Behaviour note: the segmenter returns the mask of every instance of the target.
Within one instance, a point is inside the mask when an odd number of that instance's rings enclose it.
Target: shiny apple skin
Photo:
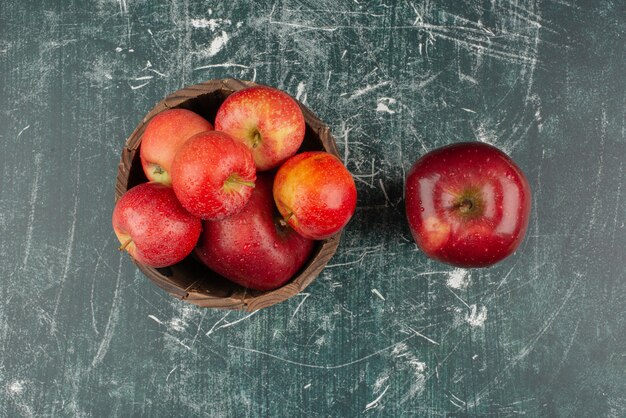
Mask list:
[[[117,202],[112,215],[112,225],[121,245],[132,239],[125,249],[135,260],[146,265],[157,268],[169,266],[180,262],[192,252],[198,240],[201,230],[201,221],[187,212],[178,201],[171,187],[155,182],[141,184],[127,191]]]
[[[172,164],[172,185],[175,193],[181,203],[190,213],[203,219],[217,220],[233,215],[244,207],[252,194],[256,177],[256,169],[252,155],[246,147],[225,133],[218,131],[208,131],[196,135],[185,142],[178,151]],[[234,176],[241,181],[251,183],[249,186],[228,181]]]
[[[254,86],[236,92],[230,95],[219,108],[215,120],[216,129],[226,132],[245,145],[251,150],[256,164],[259,171],[265,171],[278,167],[288,158],[295,154],[303,142],[306,126],[303,114],[297,102],[286,93],[274,88],[265,86]]]
[[[259,174],[251,199],[241,212],[221,221],[203,221],[203,231],[195,253],[199,259],[213,271],[242,286],[258,290],[269,290],[277,288],[289,281],[302,267],[310,257],[314,242],[299,235],[288,226],[281,223],[281,218],[277,212],[272,195],[272,186],[273,176],[269,174]]]
[[[513,254],[523,240],[527,229],[531,210],[531,189],[524,174],[511,158],[494,146],[479,142],[467,142],[449,145],[429,152],[416,162],[408,174],[406,184],[406,210],[409,226],[416,243],[426,255],[436,260],[459,267],[488,267]]]
[[[171,185],[171,165],[176,153],[185,141],[196,134],[213,129],[212,124],[201,116],[191,111],[184,109],[170,109],[159,113],[149,121],[142,136],[140,151],[140,157],[143,170],[149,181],[157,181],[167,185]]]
[[[330,153],[317,151],[299,153],[286,161],[277,172],[273,190],[274,197],[279,211],[293,229],[304,237],[316,240],[326,239],[338,232],[349,222],[355,211],[357,199],[357,193],[354,181],[350,173],[339,159]]]

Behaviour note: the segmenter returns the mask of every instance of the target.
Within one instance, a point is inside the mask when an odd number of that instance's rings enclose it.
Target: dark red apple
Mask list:
[[[255,86],[238,91],[230,95],[219,108],[215,120],[216,129],[226,132],[248,147],[251,151],[259,171],[268,170],[279,166],[288,158],[296,153],[303,141],[306,127],[303,114],[297,102],[286,93],[271,87],[263,86]]]
[[[214,129],[211,123],[196,113],[185,109],[169,109],[158,114],[149,121],[142,136],[140,152],[142,167],[149,181],[156,181],[171,186],[171,165],[177,151],[187,139],[201,132]]]
[[[127,191],[116,204],[112,217],[113,229],[121,244],[120,250],[126,250],[133,258],[139,262],[152,267],[164,267],[178,263],[191,253],[197,243],[201,230],[201,220],[187,212],[178,201],[171,187],[155,182],[141,184]]]
[[[453,265],[463,267],[485,267],[495,264],[513,253],[523,240],[528,225],[531,207],[531,190],[524,174],[511,158],[494,146],[478,142],[469,142],[450,145],[429,152],[417,161],[408,174],[406,184],[406,210],[409,226],[415,241],[428,257]]]
[[[255,188],[251,198],[242,211],[221,221],[203,221],[203,230],[196,251],[198,258],[211,269],[228,279],[245,287],[260,290],[268,290],[280,287],[299,271],[310,256],[314,242],[299,235],[283,222],[275,207],[272,195],[272,176],[268,174],[260,174],[257,179]]]
[[[279,211],[289,225],[301,235],[311,239],[320,240],[328,238],[341,230],[350,220],[355,210],[357,198],[355,183],[350,173],[339,159],[330,153],[316,151],[314,152],[303,152],[292,157],[281,166],[276,175],[273,190],[274,197]]]
[[[238,212],[243,208],[252,194],[256,177],[256,168],[252,155],[246,146],[236,141],[226,133],[215,131],[209,131],[198,134],[187,140],[179,149],[172,164],[172,184],[174,191],[184,208],[194,215],[204,219],[222,219]]]

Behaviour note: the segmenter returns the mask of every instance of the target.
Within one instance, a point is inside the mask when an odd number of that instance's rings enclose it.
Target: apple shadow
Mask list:
[[[376,245],[380,243],[388,243],[398,240],[398,236],[403,241],[412,242],[412,236],[406,218],[404,192],[405,182],[399,169],[398,174],[391,177],[378,187],[361,187],[357,204],[357,209],[353,218],[348,227],[351,232],[360,242],[354,244],[363,245]]]

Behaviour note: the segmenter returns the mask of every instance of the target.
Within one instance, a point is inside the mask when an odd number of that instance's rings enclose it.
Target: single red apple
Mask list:
[[[219,108],[215,120],[216,129],[226,132],[245,145],[251,150],[257,167],[259,171],[269,170],[280,165],[288,158],[296,153],[302,143],[305,132],[305,121],[301,110],[296,101],[287,94],[279,90],[265,86],[255,86],[238,91],[230,95]]]
[[[272,193],[272,176],[268,174],[260,174],[257,179],[255,189],[248,203],[241,212],[221,221],[203,221],[203,230],[196,252],[199,259],[213,271],[245,287],[260,290],[268,290],[280,287],[298,272],[309,258],[313,248],[313,241],[300,236],[284,223],[275,208]]]
[[[117,202],[112,215],[112,223],[114,231],[121,244],[120,250],[126,250],[134,259],[143,264],[153,267],[164,267],[178,263],[191,253],[197,243],[201,230],[201,220],[187,212],[178,201],[171,187],[155,182],[141,184],[127,191]]]
[[[331,153],[317,152],[303,152],[292,157],[281,166],[276,175],[273,188],[273,194],[279,211],[289,225],[301,235],[308,238],[317,240],[326,239],[338,232],[349,222],[356,208],[357,193],[354,181],[351,175],[340,160]]]
[[[531,191],[526,177],[514,161],[496,147],[481,142],[466,142],[442,147],[426,154],[417,161],[408,174],[406,184],[406,212],[411,232],[417,244],[428,257],[453,265],[463,267],[484,267],[492,265],[513,253],[523,240],[528,225],[531,206]]]
[[[141,163],[145,174],[149,181],[156,181],[171,186],[171,165],[177,151],[185,141],[196,134],[213,129],[212,124],[199,115],[191,111],[183,109],[171,109],[159,113],[149,121],[142,136],[140,150]]]
[[[222,219],[238,212],[245,206],[250,197],[255,186],[256,169],[252,155],[246,146],[236,141],[226,133],[218,131],[208,131],[196,135],[188,140],[181,146],[174,159],[171,172],[173,189],[184,208],[194,215],[204,219]]]

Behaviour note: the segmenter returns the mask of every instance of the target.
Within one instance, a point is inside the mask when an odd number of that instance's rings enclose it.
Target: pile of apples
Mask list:
[[[184,109],[171,109],[160,113],[149,122],[142,137],[140,152],[142,167],[148,181],[129,190],[118,201],[112,215],[113,228],[121,244],[120,250],[125,250],[138,262],[156,268],[176,264],[194,252],[197,258],[212,270],[239,285],[258,290],[268,290],[280,287],[302,268],[311,255],[315,241],[331,237],[346,225],[355,211],[357,196],[354,180],[340,160],[330,153],[318,151],[297,153],[305,137],[305,120],[299,105],[287,94],[271,87],[255,86],[231,94],[219,108],[213,125],[198,114]]]

